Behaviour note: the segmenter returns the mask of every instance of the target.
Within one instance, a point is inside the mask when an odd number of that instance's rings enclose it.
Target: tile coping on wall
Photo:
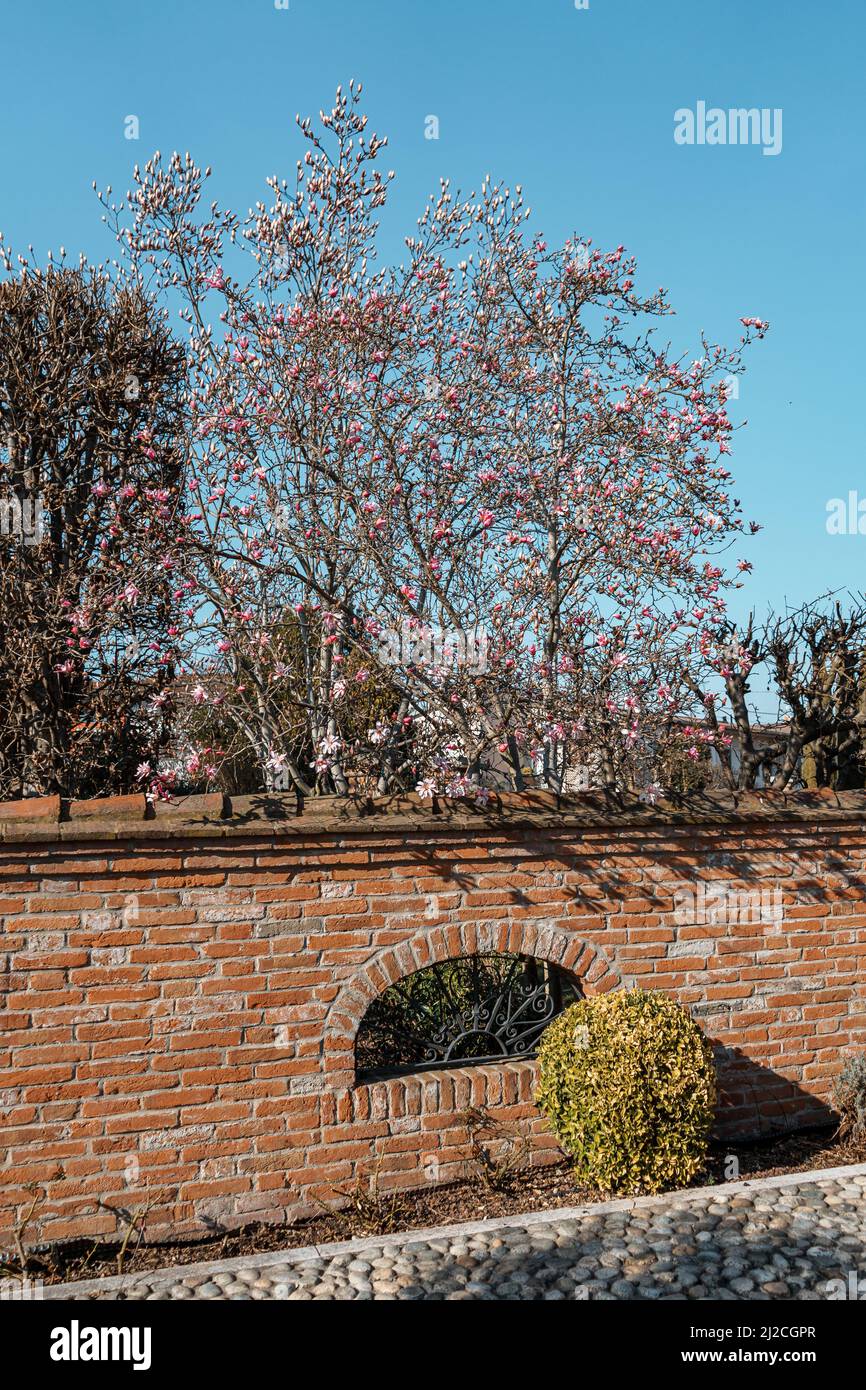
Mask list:
[[[472,831],[532,827],[539,829],[604,828],[647,830],[753,821],[782,823],[861,822],[866,818],[866,791],[838,792],[823,790],[799,792],[758,791],[745,793],[709,791],[647,803],[635,797],[602,792],[558,796],[546,791],[494,794],[485,808],[467,799],[442,797],[425,800],[410,794],[375,799],[362,796],[314,798],[300,803],[293,794],[265,793],[230,797],[221,793],[181,796],[173,802],[154,805],[142,794],[78,801],[49,796],[0,803],[0,842],[9,843],[195,838],[224,839],[267,836],[278,839],[349,833]]]
[[[344,1254],[359,1254],[372,1248],[393,1247],[442,1239],[456,1239],[502,1228],[525,1227],[573,1220],[620,1211],[633,1211],[664,1205],[780,1188],[866,1177],[866,1163],[833,1168],[812,1170],[696,1188],[680,1189],[668,1193],[538,1211],[428,1228],[420,1228],[389,1235],[377,1235],[280,1251],[270,1251],[220,1260],[164,1267],[139,1273],[47,1286],[42,1290],[44,1299],[67,1300],[98,1292],[107,1293],[139,1283],[151,1284],[173,1278],[177,1280],[201,1274],[230,1273],[249,1268],[293,1265]]]

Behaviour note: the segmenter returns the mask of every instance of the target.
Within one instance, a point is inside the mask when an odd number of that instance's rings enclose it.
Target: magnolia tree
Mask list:
[[[185,363],[159,312],[138,285],[98,267],[55,265],[42,269],[0,247],[5,276],[0,287],[0,796],[59,791],[71,797],[134,788],[140,761],[157,760],[168,737],[172,711],[174,533],[182,497],[176,438],[181,431]]]
[[[574,239],[552,250],[541,235],[527,240],[522,197],[486,187],[477,225],[479,311],[496,324],[496,350],[491,360],[496,406],[490,464],[480,479],[512,557],[510,587],[524,616],[527,703],[523,731],[545,782],[558,789],[576,756],[604,785],[643,782],[677,727],[674,716],[688,706],[689,675],[700,670],[716,647],[725,616],[725,591],[749,565],[742,559],[730,578],[715,559],[744,528],[724,460],[733,428],[726,414],[728,383],[741,369],[741,349],[768,326],[755,318],[742,321],[746,332],[734,353],[702,341],[700,357],[686,365],[656,345],[645,324],[670,312],[663,292],[643,298],[635,290],[636,266],[620,246],[606,254]]]
[[[420,218],[398,265],[378,264],[379,222],[393,174],[379,168],[385,140],[369,134],[352,83],[317,125],[299,120],[307,151],[292,181],[270,178],[268,198],[243,218],[204,200],[207,177],[188,155],[150,159],[119,206],[102,199],[139,283],[177,300],[188,331],[189,509],[177,554],[188,747],[185,776],[211,778],[242,749],[266,787],[293,785],[300,793],[366,791],[487,796],[491,787],[522,787],[529,773],[557,791],[580,765],[600,784],[650,786],[663,742],[678,736],[675,713],[706,698],[689,683],[700,679],[725,623],[725,593],[747,562],[727,574],[718,558],[745,529],[722,461],[731,446],[725,381],[742,370],[741,349],[767,325],[749,318],[734,352],[702,342],[698,358],[685,362],[651,336],[651,320],[670,313],[663,292],[642,298],[635,289],[636,267],[620,248],[605,254],[573,239],[557,250],[527,232],[522,195],[484,181],[479,194],[460,198],[445,181]]]

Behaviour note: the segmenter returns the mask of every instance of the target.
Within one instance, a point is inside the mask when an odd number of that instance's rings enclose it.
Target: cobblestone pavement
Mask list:
[[[45,1290],[52,1297],[149,1299],[408,1300],[742,1299],[763,1300],[866,1298],[866,1170],[859,1168],[828,1177],[814,1173],[780,1186],[770,1180],[696,1193],[480,1223],[436,1232],[421,1232],[305,1252],[250,1256],[209,1266],[182,1267],[79,1288]]]

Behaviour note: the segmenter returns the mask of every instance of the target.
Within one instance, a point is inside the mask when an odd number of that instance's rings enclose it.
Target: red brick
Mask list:
[[[143,820],[146,812],[146,799],[143,793],[103,797],[86,800],[74,800],[69,804],[69,819],[78,820],[87,818]]]
[[[326,811],[316,810],[305,835],[272,844],[269,835],[218,842],[189,828],[194,816],[215,818],[222,801],[162,812],[159,841],[136,838],[133,820],[123,846],[95,852],[101,816],[121,814],[105,798],[92,813],[94,839],[62,845],[42,838],[24,848],[3,844],[0,955],[8,958],[7,1029],[1,1086],[16,1093],[6,1117],[13,1182],[39,1171],[49,1200],[34,1218],[32,1238],[86,1237],[101,1230],[95,1204],[134,1195],[122,1176],[132,1153],[158,1194],[148,1225],[161,1233],[203,1230],[196,1204],[214,1202],[231,1222],[266,1210],[278,1219],[317,1210],[313,1197],[366,1176],[378,1161],[384,1187],[425,1183],[421,1155],[436,1153],[442,1181],[464,1171],[468,1138],[460,1113],[473,1103],[527,1129],[538,1163],[556,1159],[556,1142],[532,1103],[536,1067],[531,1061],[433,1072],[355,1088],[354,1036],[368,1002],[403,974],[444,956],[491,949],[539,953],[552,941],[552,958],[576,970],[588,995],[638,982],[714,1012],[698,1015],[711,1038],[742,1054],[721,1080],[728,1100],[719,1123],[730,1136],[755,1134],[761,1114],[767,1128],[820,1120],[845,1049],[866,1044],[866,912],[860,912],[866,872],[866,819],[781,825],[773,820],[630,827],[546,825],[543,832],[450,825],[428,835],[421,810],[414,830],[362,829],[346,816],[337,835],[325,833]],[[731,853],[750,870],[743,887],[781,888],[787,913],[779,929],[751,923],[676,924],[672,884],[729,878],[726,867],[706,864],[713,853]],[[9,1184],[0,1198],[0,1230],[10,1231],[23,1196]],[[15,838],[26,839],[26,823],[6,816]],[[827,864],[826,874],[801,873],[800,864]],[[136,919],[124,915],[129,893],[136,893]],[[56,1162],[66,1165],[66,1180],[52,1176]]]
[[[61,806],[59,794],[50,796],[35,797],[0,803],[0,821],[11,820],[32,820],[59,821]]]

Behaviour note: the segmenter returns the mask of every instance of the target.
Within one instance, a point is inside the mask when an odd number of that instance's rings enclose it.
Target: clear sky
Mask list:
[[[113,252],[90,182],[126,190],[132,165],[156,150],[185,150],[214,168],[213,195],[244,210],[261,196],[268,173],[292,175],[301,144],[293,118],[331,105],[338,82],[364,81],[371,128],[391,139],[387,164],[398,172],[385,231],[395,254],[441,174],[468,192],[487,173],[524,187],[536,226],[559,240],[574,231],[605,248],[623,243],[639,257],[639,288],[667,287],[678,318],[666,326],[678,346],[697,355],[701,329],[713,340],[735,341],[743,314],[771,320],[771,334],[753,348],[732,416],[750,421],[735,437],[732,466],[746,514],[767,528],[742,550],[756,567],[744,594],[760,608],[813,598],[828,587],[865,588],[866,535],[828,535],[826,502],[855,490],[866,500],[863,427],[863,259],[866,188],[866,6],[858,0],[590,0],[586,10],[569,0],[290,0],[284,10],[267,0],[0,0],[4,76],[0,88],[0,227],[17,249],[84,251],[97,261]],[[757,145],[684,145],[674,142],[675,111],[708,107],[782,109],[782,149],[769,156]],[[139,118],[139,140],[124,138],[129,115]],[[426,139],[430,115],[439,118],[439,139]]]

